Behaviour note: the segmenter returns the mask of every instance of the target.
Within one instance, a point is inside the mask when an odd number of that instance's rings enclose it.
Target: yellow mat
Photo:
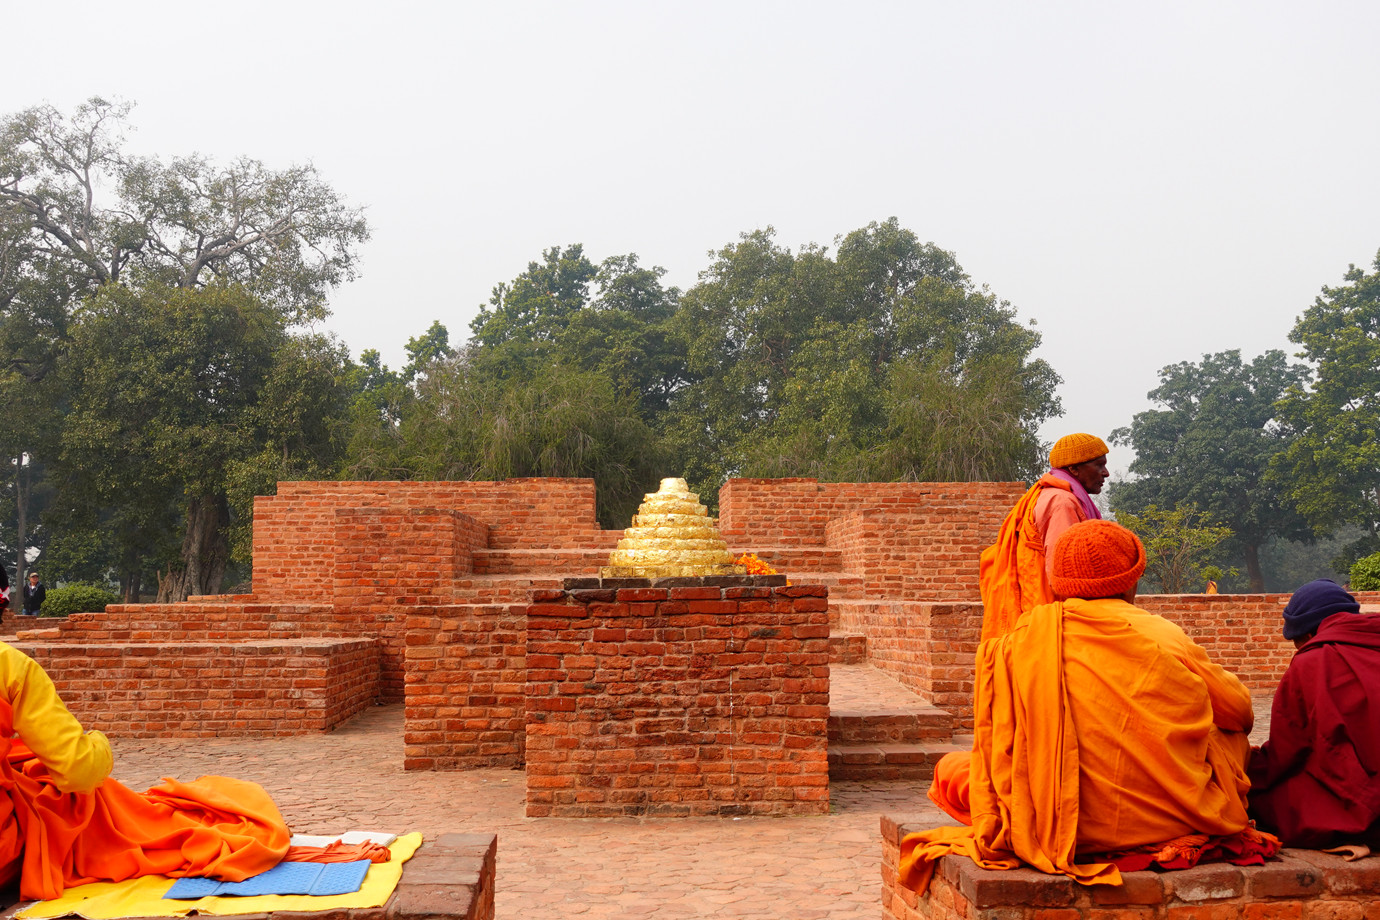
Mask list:
[[[116,883],[92,883],[68,889],[57,899],[38,902],[15,914],[17,920],[44,920],[72,915],[94,920],[115,920],[132,917],[183,917],[193,912],[213,915],[254,914],[275,911],[314,911],[376,907],[384,905],[400,879],[405,861],[410,858],[423,841],[420,832],[399,837],[390,847],[391,861],[371,865],[360,890],[346,894],[323,896],[279,895],[209,897],[193,900],[170,900],[162,897],[176,880],[162,875],[148,876]]]

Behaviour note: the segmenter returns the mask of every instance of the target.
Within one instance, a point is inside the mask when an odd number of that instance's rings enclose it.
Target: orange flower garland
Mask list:
[[[778,574],[777,570],[752,553],[746,553],[735,560],[738,565],[744,566],[748,575],[773,575]]]

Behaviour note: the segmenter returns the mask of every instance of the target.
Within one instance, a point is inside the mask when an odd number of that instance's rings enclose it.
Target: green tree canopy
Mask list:
[[[165,571],[159,597],[178,601],[189,594],[218,593],[231,556],[232,490],[243,504],[281,479],[322,476],[337,465],[339,419],[345,407],[344,351],[330,339],[289,333],[282,316],[237,286],[213,286],[197,290],[170,288],[152,282],[138,291],[109,284],[76,313],[60,372],[70,404],[54,473],[65,506],[109,510],[93,523],[112,528],[122,583],[136,582],[151,564]],[[176,555],[168,555],[170,534],[184,533]],[[148,556],[161,547],[162,558]]]
[[[1273,468],[1278,483],[1318,532],[1326,534],[1342,523],[1360,524],[1369,531],[1371,544],[1380,530],[1380,253],[1370,272],[1351,265],[1341,286],[1323,288],[1322,293],[1300,317],[1290,335],[1314,370],[1312,386],[1301,383],[1291,386],[1279,405],[1280,416],[1296,435]]]
[[[1308,379],[1307,367],[1289,362],[1282,351],[1272,350],[1246,364],[1236,350],[1204,356],[1200,363],[1182,362],[1160,370],[1160,385],[1147,396],[1160,407],[1136,414],[1130,427],[1113,431],[1112,442],[1133,446],[1137,456],[1128,469],[1136,478],[1112,484],[1109,497],[1119,520],[1127,513],[1141,514],[1152,505],[1165,509],[1191,505],[1228,529],[1232,536],[1221,550],[1243,559],[1252,592],[1264,591],[1265,580],[1260,561],[1260,548],[1273,537],[1295,540],[1310,536],[1310,530],[1276,482],[1266,475],[1273,460],[1289,447],[1292,434],[1278,423],[1277,401],[1292,387],[1299,387]]]
[[[686,458],[687,476],[704,493],[731,475],[807,475],[827,479],[1019,478],[1037,475],[1040,467],[1039,423],[1062,412],[1054,390],[1060,379],[1044,361],[1032,357],[1040,335],[1016,321],[1013,307],[972,282],[949,253],[919,239],[892,218],[839,238],[836,256],[813,244],[793,253],[777,244],[771,229],[749,233],[723,249],[682,298],[674,328],[688,348],[687,384],[672,403],[666,430],[674,453]]]
[[[1230,529],[1213,523],[1209,515],[1189,505],[1164,510],[1151,503],[1137,513],[1126,512],[1119,514],[1117,520],[1137,535],[1145,546],[1147,562],[1141,591],[1147,587],[1168,594],[1194,593],[1203,590],[1209,577],[1215,577],[1221,570],[1212,564],[1220,545],[1232,536]]]

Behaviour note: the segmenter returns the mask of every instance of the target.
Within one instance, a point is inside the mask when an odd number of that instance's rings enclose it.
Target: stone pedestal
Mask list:
[[[825,814],[828,810],[827,722],[829,705],[828,592],[824,585],[788,586],[783,576],[708,576],[658,579],[567,579],[562,590],[538,592],[527,611],[527,815],[571,817]]]

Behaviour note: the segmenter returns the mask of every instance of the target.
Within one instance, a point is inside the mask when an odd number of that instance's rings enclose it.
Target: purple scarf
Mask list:
[[[1052,469],[1049,474],[1071,485],[1073,494],[1078,501],[1085,515],[1085,520],[1100,520],[1102,516],[1099,510],[1084,487],[1070,474],[1062,469]]]

